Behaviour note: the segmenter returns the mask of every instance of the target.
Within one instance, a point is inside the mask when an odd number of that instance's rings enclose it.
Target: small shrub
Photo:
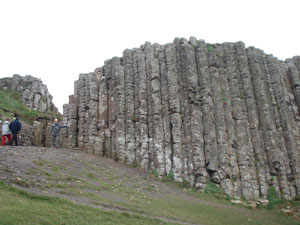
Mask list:
[[[42,160],[38,161],[35,161],[36,164],[40,166],[44,166],[48,163],[46,162],[48,161]]]
[[[156,190],[151,186],[149,184],[146,188],[146,191],[153,192]]]
[[[174,174],[173,169],[171,169],[168,175],[167,175],[170,180],[174,181]]]
[[[47,102],[47,98],[46,97],[41,95],[40,100],[42,100],[45,104]]]
[[[166,182],[170,182],[174,181],[174,173],[172,168],[168,174],[167,173],[163,176],[162,181]]]
[[[225,197],[225,201],[226,200],[230,201],[231,199],[232,198],[228,195],[226,195]]]
[[[57,167],[54,165],[52,165],[51,168],[52,171],[57,172],[59,170],[58,167]]]
[[[156,177],[158,177],[158,173],[156,168],[155,167],[152,171],[152,174]]]
[[[69,176],[64,179],[67,181],[75,181],[77,179],[75,177]]]
[[[29,186],[27,182],[25,180],[20,179],[19,181],[18,179],[16,183],[20,186],[23,187],[28,187]]]
[[[87,174],[88,177],[92,179],[96,178],[95,177],[93,173],[91,172]]]
[[[182,185],[186,188],[190,188],[191,186],[192,185],[188,182],[190,181],[188,181],[185,179],[184,178]]]
[[[135,158],[132,164],[132,167],[137,168],[139,166]]]
[[[281,204],[282,202],[282,200],[276,196],[275,186],[274,188],[274,186],[270,186],[270,187],[268,191],[267,198],[269,201],[269,203],[267,207],[269,209],[273,209],[275,205]]]
[[[296,195],[298,196],[295,196],[294,201],[300,201],[300,195]]]
[[[213,52],[214,50],[214,46],[210,44],[207,43],[206,45],[208,52]]]
[[[209,194],[224,194],[224,190],[216,185],[214,182],[210,182],[206,184],[206,189],[205,187],[204,193]]]

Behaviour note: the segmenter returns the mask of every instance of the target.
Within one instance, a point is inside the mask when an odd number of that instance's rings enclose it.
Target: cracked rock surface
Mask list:
[[[104,66],[96,69],[93,73],[81,74],[75,84],[74,95],[70,97],[70,102],[64,106],[64,122],[69,124],[69,129],[64,132],[63,143],[66,148],[78,147],[87,152],[112,158],[129,164],[138,165],[149,171],[155,171],[160,177],[171,173],[176,181],[187,182],[200,189],[205,189],[207,182],[212,181],[222,186],[227,194],[237,198],[243,196],[248,199],[266,198],[269,187],[274,186],[279,197],[290,200],[300,193],[299,151],[300,147],[299,129],[300,125],[299,109],[300,105],[300,56],[282,61],[253,47],[246,48],[242,42],[217,44],[209,44],[195,38],[185,39],[176,38],[172,43],[164,45],[146,43],[139,48],[124,50],[122,58],[115,57],[106,61]]]

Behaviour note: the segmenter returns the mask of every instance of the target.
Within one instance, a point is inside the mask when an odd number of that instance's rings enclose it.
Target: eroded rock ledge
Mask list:
[[[64,120],[70,127],[64,134],[64,147],[80,147],[88,152],[109,157],[131,164],[137,164],[149,171],[156,170],[159,176],[172,173],[176,181],[182,182],[186,181],[200,189],[204,189],[208,181],[212,181],[221,185],[229,195],[238,198],[242,196],[248,199],[266,198],[269,186],[274,186],[278,195],[285,199],[291,199],[300,193],[299,155],[300,139],[299,134],[300,80],[299,76],[300,66],[300,56],[282,61],[253,47],[246,48],[242,42],[217,44],[212,45],[193,38],[188,40],[176,38],[173,43],[163,45],[146,43],[139,48],[125,50],[121,58],[116,57],[106,61],[104,66],[96,69],[93,73],[81,74],[75,84],[74,96],[70,96],[70,102],[64,106]]]

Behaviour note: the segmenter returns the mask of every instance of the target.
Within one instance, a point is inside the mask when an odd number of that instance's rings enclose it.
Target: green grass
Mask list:
[[[0,90],[0,119],[3,119],[8,118],[12,119],[13,115],[12,114],[18,115],[21,121],[23,121],[28,124],[32,124],[35,119],[38,118],[47,118],[51,119],[55,117],[61,118],[60,114],[54,113],[43,113],[36,110],[31,110],[21,103],[19,99],[21,93],[14,90]]]
[[[162,185],[157,184],[162,180],[154,176],[150,177],[145,181],[143,176],[134,176],[115,173],[113,168],[91,166],[89,167],[81,166],[78,175],[70,173],[67,167],[63,168],[59,165],[42,159],[34,161],[34,165],[41,167],[35,170],[28,170],[29,174],[38,175],[43,177],[49,182],[43,187],[50,193],[49,189],[54,188],[51,190],[69,197],[74,196],[86,199],[92,204],[96,206],[110,205],[120,209],[126,209],[135,213],[144,214],[155,217],[161,217],[184,221],[188,223],[199,224],[221,225],[225,224],[244,225],[259,225],[257,224],[275,225],[279,224],[284,225],[293,225],[300,224],[298,220],[280,213],[277,206],[273,209],[262,208],[256,209],[249,209],[245,207],[232,204],[228,195],[225,194],[223,189],[219,187],[213,182],[208,183],[204,192],[201,192],[194,188],[190,188],[173,181],[173,170],[163,176],[166,182]],[[60,198],[60,203],[51,204],[47,201],[34,201],[29,197],[26,201],[30,201],[28,208],[36,211],[30,211],[31,220],[34,220],[32,215],[39,214],[43,214],[43,219],[47,217],[44,211],[43,207],[48,208],[54,212],[61,216],[61,220],[48,221],[39,223],[27,223],[22,220],[5,224],[73,224],[71,218],[64,215],[66,214],[79,216],[84,218],[86,214],[90,216],[90,210],[97,210],[93,214],[103,216],[100,210],[68,203]],[[9,197],[5,197],[11,192],[3,190],[0,184],[0,225],[2,217],[8,213],[2,214],[3,209],[8,206],[7,202],[11,201],[16,202],[20,202],[25,201],[24,199],[19,200],[20,196],[16,195]],[[141,220],[137,219],[133,222],[122,221],[120,224],[158,224],[160,223],[144,222],[144,216]],[[92,219],[85,223],[78,219],[78,224],[110,224],[108,223],[93,223]],[[18,212],[27,208],[21,205],[10,210]],[[269,200],[276,197],[273,192],[270,191]],[[20,180],[22,186],[26,188],[26,183]],[[59,169],[53,170],[53,164]],[[111,212],[110,217],[116,215]],[[118,223],[111,222],[111,224],[118,224]],[[177,193],[171,193],[177,190]],[[77,215],[79,210],[81,214]],[[51,173],[50,177],[47,172]],[[63,210],[67,207],[67,211]]]
[[[1,224],[6,225],[14,224],[18,225],[45,224],[49,225],[56,224],[87,224],[152,224],[170,224],[158,220],[144,217],[131,215],[126,213],[106,212],[93,208],[85,206],[77,205],[61,198],[35,195],[23,191],[9,186],[0,181],[0,218]],[[156,197],[146,202],[143,200],[136,200],[129,204],[121,202],[110,202],[116,206],[129,209],[135,212],[143,212],[153,216],[161,216],[186,221],[192,223],[196,223],[215,225],[224,224],[245,225],[270,225],[268,224],[295,225],[300,223],[281,214],[276,214],[269,210],[251,210],[235,206],[224,207],[203,201],[202,203],[185,200],[178,198],[160,197]],[[86,197],[93,198],[102,202],[108,202],[107,200],[99,198],[91,193],[83,193]],[[74,193],[78,192],[75,188]]]
[[[141,224],[173,224],[164,222],[159,220],[135,215],[131,215],[127,213],[105,212],[98,209],[74,204],[68,201],[54,197],[43,196],[30,194],[21,190],[8,186],[0,181],[0,219],[1,225],[36,225],[40,224],[47,225],[68,225],[68,224],[72,225],[79,224],[77,225],[110,224],[126,224],[130,225]]]
[[[207,43],[206,45],[208,52],[213,52],[214,50],[214,46],[211,44]]]
[[[300,224],[299,220],[295,220],[290,217],[285,215],[277,210],[273,210],[262,208],[254,210],[253,209],[235,205],[230,202],[230,197],[224,193],[224,190],[212,182],[209,182],[204,192],[200,192],[193,188],[185,188],[183,185],[170,182],[168,184],[183,190],[188,194],[202,201],[195,202],[186,200],[179,198],[171,198],[168,196],[164,196],[153,198],[152,196],[147,204],[141,203],[131,207],[131,209],[135,209],[140,210],[152,215],[161,216],[185,221],[197,224],[200,220],[202,224],[208,224],[215,225],[224,224],[224,220],[228,224],[240,225],[249,224],[259,224],[263,225],[274,224],[287,224]],[[155,191],[152,188],[151,191]]]
[[[158,173],[156,168],[155,167],[152,171],[152,173],[154,176],[154,177],[158,178]]]
[[[90,172],[86,175],[91,179],[95,179],[95,175],[91,172]]]
[[[165,182],[174,182],[174,173],[172,168],[169,173],[164,175],[162,178],[162,181]]]
[[[202,224],[210,224],[215,225],[224,224],[224,220],[230,224],[242,225],[247,224],[251,225],[260,224],[299,224],[292,219],[285,216],[266,209],[252,210],[246,208],[233,205],[229,201],[225,199],[226,196],[221,188],[218,188],[214,183],[209,183],[206,190],[206,193],[201,193],[193,190],[195,198],[208,200],[199,201],[195,202],[179,198],[167,196],[166,195],[160,196],[155,195],[151,196],[142,192],[138,192],[134,187],[130,189],[126,186],[115,190],[119,190],[112,195],[118,196],[126,201],[120,202],[105,197],[101,197],[83,190],[82,191],[75,187],[71,193],[87,197],[95,201],[99,201],[137,212],[143,212],[149,215],[160,217],[170,218],[197,224],[200,220]],[[80,188],[102,191],[96,186],[86,184]],[[145,191],[153,193],[157,191],[149,185],[145,187]],[[112,185],[106,183],[105,190],[112,193]],[[169,186],[174,184],[168,182]],[[214,202],[210,200],[214,198]]]
[[[214,182],[209,182],[209,184],[208,182],[204,191],[205,194],[224,194],[224,190],[216,185]]]
[[[277,214],[268,210],[252,210],[235,206],[222,206],[204,201],[203,203],[185,200],[178,198],[161,197],[159,198],[152,198],[149,203],[139,202],[132,206],[127,206],[120,203],[118,204],[131,209],[146,212],[147,214],[166,217],[197,224],[200,223],[204,225],[208,224],[211,225],[221,225],[225,224],[234,225],[270,225],[287,224],[285,225],[299,224],[299,222],[281,214]]]
[[[271,209],[275,208],[273,207],[275,206],[282,203],[282,200],[276,196],[275,186],[274,188],[274,186],[270,186],[269,191],[268,189],[267,199],[269,200],[269,204],[268,204],[267,208]]]
[[[37,161],[37,160],[33,162],[38,166],[49,167],[51,171],[55,172],[59,172],[60,170],[64,170],[64,167],[62,166],[56,165],[55,163],[45,160],[39,160]]]

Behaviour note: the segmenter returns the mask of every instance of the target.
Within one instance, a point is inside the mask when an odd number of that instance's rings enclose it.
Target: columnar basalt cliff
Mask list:
[[[282,61],[253,47],[246,48],[242,42],[217,44],[207,44],[202,40],[192,39],[175,39],[173,43],[163,45],[146,43],[139,48],[124,51],[121,58],[116,57],[105,62],[104,66],[96,69],[93,73],[81,74],[75,84],[75,93],[70,98],[69,104],[64,105],[64,122],[69,124],[69,128],[64,134],[64,147],[78,147],[94,154],[107,156],[129,164],[136,164],[150,171],[156,171],[159,177],[172,173],[176,181],[189,183],[202,190],[211,181],[221,185],[227,194],[237,198],[243,196],[248,199],[266,198],[270,186],[274,186],[278,195],[285,199],[291,199],[300,193],[299,151],[300,147],[299,129],[300,125],[299,111],[300,107],[300,56]]]

